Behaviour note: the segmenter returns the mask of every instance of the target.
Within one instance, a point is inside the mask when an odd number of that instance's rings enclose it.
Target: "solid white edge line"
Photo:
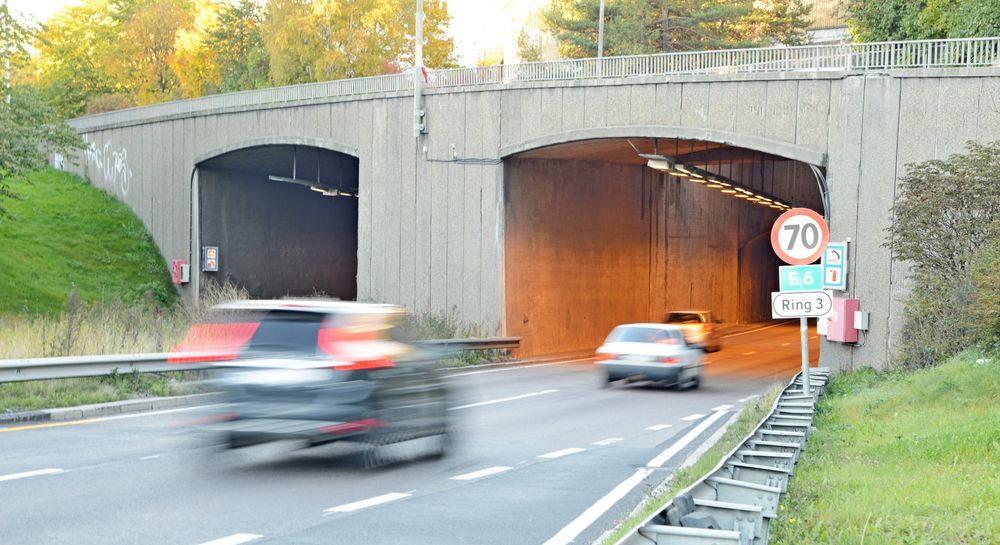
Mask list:
[[[584,448],[572,447],[544,454],[537,457],[541,458],[552,459],[583,452],[587,449]]]
[[[733,405],[728,404],[724,404],[713,408],[710,410],[714,411],[718,411],[729,410],[733,408]]]
[[[592,524],[622,498],[651,474],[653,470],[649,468],[639,468],[632,475],[595,503],[569,524],[563,528],[555,535],[544,543],[544,545],[568,545],[581,533]]]
[[[690,443],[709,427],[722,417],[727,414],[727,411],[717,411],[708,418],[704,420],[675,443],[655,457],[647,464],[647,467],[658,468]]]
[[[263,537],[262,535],[252,534],[238,533],[229,536],[207,542],[204,542],[198,545],[237,545],[251,541]]]
[[[608,438],[598,441],[594,442],[593,445],[600,446],[606,446],[623,441],[623,438]]]
[[[550,389],[516,396],[491,400],[474,403],[448,408],[449,411],[453,411],[494,404],[523,399],[546,394],[558,392],[558,389]]]
[[[719,419],[728,413],[724,411],[718,411],[689,432],[677,442],[648,463],[646,467],[637,469],[635,473],[617,486],[610,492],[599,500],[551,538],[543,545],[567,545],[606,512],[618,501],[637,486],[656,469],[679,452]]]
[[[707,415],[701,414],[693,414],[685,417],[681,418],[681,420],[686,421],[692,421],[697,420],[706,416]]]
[[[508,471],[514,468],[505,466],[504,466],[496,466],[488,468],[477,471],[456,476],[450,478],[450,480],[459,480],[466,481],[473,480],[484,477]]]
[[[382,495],[334,507],[324,510],[326,513],[344,513],[351,512],[405,498],[411,496],[413,493],[388,493]]]
[[[660,424],[656,425],[650,426],[644,429],[652,431],[659,431],[672,427],[672,425],[668,424]]]
[[[0,481],[4,481],[13,480],[30,477],[51,474],[63,473],[67,470],[56,468],[48,468],[46,469],[36,470],[13,474],[4,475],[0,476]]]
[[[535,364],[523,365],[511,365],[507,367],[457,373],[442,376],[445,378],[452,378],[475,375],[502,372],[506,372],[539,367],[544,367],[571,363],[587,361],[594,359],[594,356],[588,356],[588,357]]]

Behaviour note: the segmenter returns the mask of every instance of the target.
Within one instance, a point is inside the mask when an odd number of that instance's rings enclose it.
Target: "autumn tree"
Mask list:
[[[168,60],[169,67],[176,74],[181,95],[185,97],[195,97],[218,92],[222,86],[221,68],[218,62],[219,54],[208,46],[211,35],[219,27],[219,4],[213,0],[195,0],[193,4],[194,12],[192,25],[177,30],[174,51]]]
[[[138,103],[145,104],[176,98],[179,94],[179,79],[169,64],[174,57],[178,31],[192,24],[193,16],[188,0],[139,0],[122,29],[122,40],[120,47],[123,55],[122,72],[117,76],[129,80]]]
[[[261,31],[261,25],[264,19],[263,7],[254,0],[237,0],[220,6],[217,17],[217,24],[210,30],[204,43],[205,47],[214,53],[220,77],[220,91],[224,92],[259,88],[267,86],[269,79],[269,55],[266,49]]]

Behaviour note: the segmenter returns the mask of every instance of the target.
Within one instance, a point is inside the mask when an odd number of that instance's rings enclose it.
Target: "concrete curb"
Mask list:
[[[221,393],[209,393],[170,397],[162,397],[126,400],[120,401],[88,405],[4,414],[0,415],[0,425],[69,421],[90,418],[175,408],[189,407],[220,402],[223,398]]]

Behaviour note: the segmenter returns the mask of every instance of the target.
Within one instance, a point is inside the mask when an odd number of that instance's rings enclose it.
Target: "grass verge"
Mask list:
[[[717,443],[708,450],[691,465],[678,470],[667,483],[656,490],[617,528],[603,537],[600,541],[601,545],[613,544],[625,537],[631,530],[661,509],[680,491],[694,483],[714,467],[752,432],[770,410],[784,385],[775,385],[766,394],[747,404],[733,423],[730,424]]]
[[[199,382],[200,374],[196,370],[153,374],[131,373],[116,373],[101,377],[20,382],[0,384],[0,413],[27,411],[144,398],[193,394],[205,391]]]
[[[771,545],[811,543],[882,545],[911,544],[1000,544],[1000,358],[987,359],[967,352],[940,366],[909,373],[899,371],[878,373],[869,369],[834,376],[819,406],[810,445],[799,461],[778,519],[771,522]]]

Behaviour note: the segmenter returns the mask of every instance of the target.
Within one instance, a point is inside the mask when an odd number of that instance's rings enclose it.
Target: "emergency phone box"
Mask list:
[[[859,299],[853,299],[834,297],[832,301],[832,309],[828,316],[827,331],[827,340],[831,341],[847,343],[856,343],[858,340],[858,331],[854,325],[854,313],[859,310]]]

